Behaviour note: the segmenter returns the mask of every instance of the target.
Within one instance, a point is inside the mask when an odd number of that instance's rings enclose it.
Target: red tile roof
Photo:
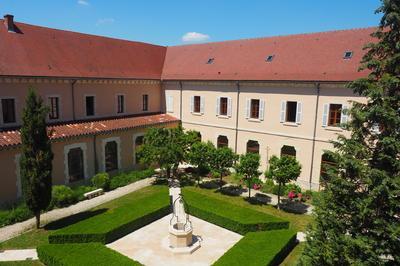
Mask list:
[[[0,20],[0,75],[37,76],[64,77],[111,78],[160,79],[166,51],[166,47],[137,42],[116,39],[47,28],[20,23],[15,23],[23,34],[9,33],[4,25],[4,20]]]
[[[365,76],[367,72],[358,72],[359,63],[364,53],[362,49],[366,43],[373,41],[371,34],[376,28],[357,29],[273,37],[230,41],[170,47],[168,48],[162,75],[162,79],[169,80],[236,80],[313,81],[350,81]],[[353,56],[350,60],[343,59],[344,51],[353,51]],[[274,55],[272,62],[266,62],[267,55]],[[213,63],[207,64],[209,58],[214,58]]]
[[[89,122],[85,122],[52,126],[48,127],[49,132],[52,132],[51,139],[55,140],[59,140],[67,138],[81,136],[99,134],[109,133],[114,131],[131,129],[135,128],[146,127],[162,124],[167,124],[177,122],[180,120],[167,114],[158,114],[156,115],[152,115],[133,117],[112,119]],[[8,131],[0,132],[0,148],[11,147],[21,144],[20,132],[16,130],[14,131]]]

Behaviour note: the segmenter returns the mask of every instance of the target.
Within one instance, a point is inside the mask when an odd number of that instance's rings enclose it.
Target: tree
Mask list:
[[[21,133],[22,151],[20,166],[23,195],[24,200],[31,212],[35,215],[36,221],[36,227],[40,228],[40,217],[41,211],[46,209],[50,205],[52,190],[52,166],[53,154],[51,148],[51,142],[46,127],[46,117],[48,113],[48,108],[44,106],[42,99],[38,97],[33,89],[29,89],[25,108],[23,109]]]
[[[245,154],[240,156],[239,162],[235,167],[237,173],[243,176],[247,184],[249,193],[248,197],[250,200],[251,194],[251,186],[258,180],[261,173],[258,169],[259,169],[260,165],[260,158],[259,154],[253,153],[247,153]]]
[[[288,156],[285,155],[279,158],[276,156],[272,156],[269,162],[270,165],[268,170],[266,171],[265,176],[274,180],[278,183],[278,204],[277,206],[280,210],[280,199],[282,186],[289,182],[297,180],[297,179],[301,172],[301,166],[294,156]]]
[[[228,147],[216,148],[213,146],[209,154],[209,165],[211,169],[212,170],[216,172],[220,175],[220,188],[222,188],[222,178],[224,173],[231,167],[232,167],[238,156],[229,148]]]
[[[203,170],[208,167],[210,152],[214,147],[212,143],[210,142],[204,143],[206,142],[194,142],[191,147],[191,148],[187,154],[186,157],[187,162],[196,167],[196,178],[199,184],[202,169]]]
[[[379,28],[371,35],[376,38],[376,42],[366,46],[367,50],[362,62],[362,68],[369,71],[368,76],[355,81],[348,85],[355,93],[368,99],[365,103],[354,102],[350,111],[351,119],[345,127],[351,132],[349,137],[341,136],[334,143],[338,172],[330,176],[322,196],[314,210],[315,221],[308,231],[307,242],[301,261],[303,265],[400,265],[400,259],[400,148],[400,11],[400,2],[396,0],[385,0],[377,11],[383,13]]]
[[[138,152],[141,163],[150,164],[157,163],[159,167],[165,171],[168,179],[171,177],[171,170],[173,171],[174,175],[180,163],[183,161],[186,148],[186,143],[184,131],[181,126],[174,128],[150,128],[146,133],[144,137],[144,142]]]

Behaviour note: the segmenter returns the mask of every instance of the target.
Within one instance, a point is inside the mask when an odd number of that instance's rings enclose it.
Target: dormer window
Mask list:
[[[346,51],[344,54],[343,59],[351,59],[353,55],[353,52],[351,51]]]
[[[212,64],[214,62],[214,58],[209,58],[207,62],[207,64]]]
[[[275,56],[276,55],[268,55],[265,59],[266,62],[272,62]]]

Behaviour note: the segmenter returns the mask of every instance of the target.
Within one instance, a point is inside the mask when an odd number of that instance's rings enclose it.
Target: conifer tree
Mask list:
[[[349,87],[356,93],[367,98],[367,103],[354,103],[350,111],[351,119],[346,126],[351,133],[350,137],[341,136],[334,142],[335,150],[335,159],[338,163],[338,174],[332,174],[319,202],[315,209],[315,222],[308,231],[307,242],[301,261],[302,265],[400,265],[400,98],[400,0],[384,0],[377,12],[383,14],[379,27],[372,36],[376,38],[376,42],[367,45],[365,55],[362,61],[362,68],[370,70],[368,76],[350,83]]]
[[[48,108],[43,103],[42,99],[38,97],[33,89],[30,89],[26,101],[26,105],[23,111],[21,132],[22,154],[20,163],[23,197],[28,207],[36,217],[36,227],[40,228],[40,217],[41,211],[46,209],[49,205],[51,200],[52,182],[52,164],[53,154],[51,150],[51,144],[46,127],[46,117],[48,113]]]

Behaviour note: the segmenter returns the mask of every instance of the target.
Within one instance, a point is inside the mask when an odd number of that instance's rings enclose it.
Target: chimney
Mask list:
[[[7,15],[4,15],[4,24],[8,31],[9,32],[16,32],[15,29],[14,20],[14,16],[9,14],[5,14]]]

